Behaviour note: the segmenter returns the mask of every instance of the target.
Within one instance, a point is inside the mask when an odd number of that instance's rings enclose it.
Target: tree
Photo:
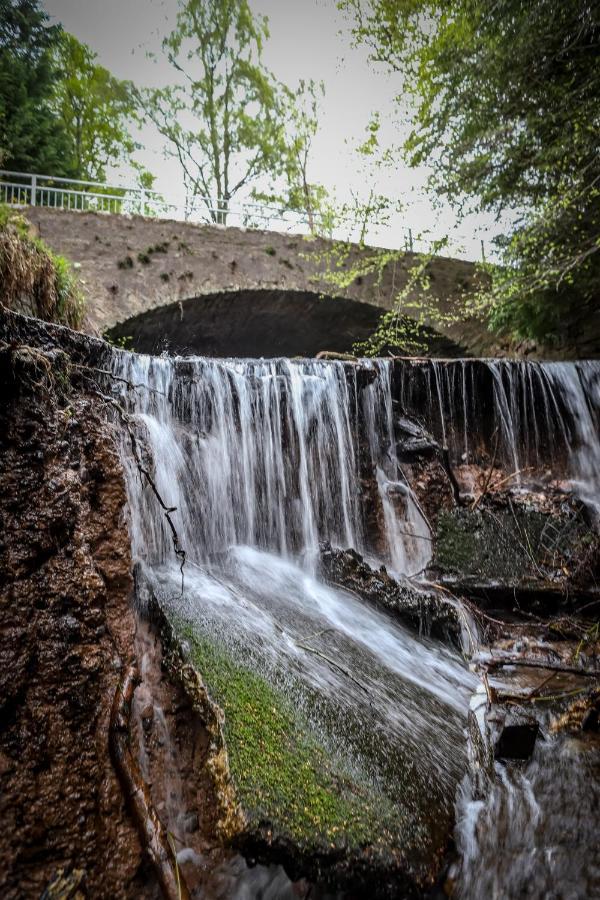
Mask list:
[[[55,86],[54,107],[68,140],[68,151],[73,171],[79,179],[101,181],[105,179],[107,166],[128,159],[137,146],[130,134],[130,124],[136,116],[137,108],[132,83],[115,78],[108,70],[96,63],[97,55],[87,46],[81,43],[71,34],[62,31],[55,50],[55,60],[61,75]]]
[[[167,152],[178,160],[182,168],[189,212],[199,197],[204,206],[206,218],[216,223],[226,223],[230,201],[241,191],[263,177],[277,177],[283,173],[285,154],[285,130],[280,87],[261,62],[263,41],[269,36],[265,17],[254,17],[246,0],[181,0],[175,28],[163,41],[163,50],[181,80],[176,86],[148,91],[145,95],[148,116],[168,142]]]
[[[591,0],[496,0],[456,0],[451,5],[440,0],[340,0],[339,5],[353,14],[355,38],[369,45],[372,57],[400,74],[402,98],[412,103],[415,123],[404,149],[412,165],[428,163],[432,168],[431,188],[453,201],[459,210],[483,209],[511,219],[512,224],[501,243],[503,266],[493,271],[492,289],[487,296],[493,322],[542,338],[557,330],[565,307],[576,305],[592,309],[600,289],[600,156],[597,149],[600,130],[600,7]]]
[[[275,203],[284,209],[300,213],[304,216],[312,235],[328,233],[333,226],[335,214],[329,194],[324,186],[311,181],[309,175],[309,163],[314,139],[318,130],[319,100],[326,93],[323,82],[301,80],[296,92],[284,87],[282,94],[282,113],[285,120],[287,133],[283,156],[283,185],[281,190],[264,191],[254,190],[253,197],[263,202]]]
[[[61,28],[50,24],[48,18],[37,0],[0,0],[0,150],[1,164],[6,168],[18,171],[71,176],[72,172],[67,138],[61,124],[57,122],[52,106],[52,99],[59,74],[55,63],[54,52],[60,40]]]

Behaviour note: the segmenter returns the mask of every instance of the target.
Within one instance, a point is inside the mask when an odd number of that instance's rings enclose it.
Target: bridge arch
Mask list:
[[[267,288],[219,291],[170,302],[135,315],[112,327],[107,333],[109,338],[141,353],[159,353],[165,350],[174,354],[219,357],[227,356],[242,357],[315,356],[319,351],[351,352],[355,342],[365,340],[373,333],[384,311],[372,304],[349,298],[328,296],[317,292]],[[456,356],[465,351],[447,337],[429,331],[425,336],[430,350],[435,355]]]

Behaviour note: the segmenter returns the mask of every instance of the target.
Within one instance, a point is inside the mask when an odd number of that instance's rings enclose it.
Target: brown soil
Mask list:
[[[0,881],[4,898],[38,897],[59,868],[84,870],[83,888],[88,896],[137,897],[146,880],[139,841],[129,818],[108,755],[108,718],[123,662],[133,655],[134,618],[128,603],[131,586],[129,540],[122,516],[125,497],[120,465],[111,441],[106,439],[107,424],[86,399],[76,398],[60,409],[40,358],[15,357],[4,350],[0,365],[4,402],[0,410],[0,492],[3,526],[0,560],[1,595],[0,694],[2,703],[0,737]]]
[[[80,372],[82,361],[99,362],[99,343],[63,329],[4,313],[0,319],[0,506],[3,527],[0,549],[0,895],[4,898],[39,898],[52,882],[55,896],[157,900],[160,892],[114,770],[109,752],[111,707],[124,670],[135,659],[142,679],[134,695],[130,745],[149,789],[149,799],[176,851],[186,850],[180,869],[195,894],[225,856],[215,835],[215,805],[205,763],[208,750],[207,733],[181,687],[166,677],[158,631],[134,613],[130,540],[124,513],[126,497],[123,475],[106,406],[89,389],[94,383]]]

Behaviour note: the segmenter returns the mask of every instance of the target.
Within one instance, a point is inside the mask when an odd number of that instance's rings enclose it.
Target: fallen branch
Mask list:
[[[139,474],[145,478],[163,511],[170,530],[175,554],[180,560],[180,569],[182,581],[182,594],[184,589],[184,568],[186,560],[186,552],[181,546],[177,531],[170,515],[176,511],[178,507],[170,507],[166,505],[152,477],[143,464],[137,446],[137,440],[131,426],[130,418],[121,405],[115,399],[104,394],[99,391],[95,391],[96,396],[114,407],[118,412],[122,422],[129,435],[133,455]]]
[[[494,448],[490,467],[482,490],[478,497],[474,500],[471,506],[472,511],[476,509],[484,496],[487,493],[494,469],[499,443],[499,436],[498,429],[497,426],[494,432],[495,438]]]
[[[357,356],[347,353],[323,350],[318,352],[315,358],[319,360],[338,360],[352,362],[357,362],[359,361]]]
[[[397,529],[397,533],[405,536],[419,540],[422,540],[433,543],[435,539],[430,536],[421,535],[408,531],[400,529]]]
[[[454,500],[457,506],[461,506],[460,488],[450,462],[449,451],[448,446],[442,446],[442,463],[451,485]]]
[[[521,474],[528,471],[531,471],[533,467],[529,466],[528,467],[524,467],[515,471],[509,475],[504,477],[498,481],[493,483],[492,488],[495,490],[503,484]]]
[[[556,673],[572,674],[584,677],[600,678],[600,670],[591,671],[573,666],[552,663],[547,661],[507,658],[504,659],[477,660],[478,663],[485,666],[487,670],[510,666],[528,668],[544,669]]]
[[[142,388],[148,390],[149,392],[158,394],[166,397],[165,392],[152,388],[143,383],[134,383],[123,377],[115,374],[108,370],[90,366],[71,363],[71,367],[75,369],[87,372],[94,372],[118,382],[125,384],[129,390],[134,390]]]
[[[133,663],[126,667],[116,691],[111,711],[109,729],[109,747],[111,758],[139,834],[143,848],[149,857],[165,900],[190,900],[190,895],[186,885],[179,873],[175,854],[169,844],[168,837],[152,804],[148,788],[143,779],[138,765],[131,752],[129,728],[133,695],[138,679],[137,666]]]
[[[357,685],[362,691],[368,694],[368,689],[349,672],[349,671],[325,654],[306,644],[296,641],[296,646],[317,656],[325,661],[330,665],[338,670]]]

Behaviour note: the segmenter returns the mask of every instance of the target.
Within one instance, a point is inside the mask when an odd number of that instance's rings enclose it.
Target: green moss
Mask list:
[[[568,507],[559,515],[516,505],[511,508],[471,510],[459,509],[441,513],[438,520],[434,565],[445,572],[462,577],[474,577],[501,581],[508,586],[531,580],[554,580],[563,578],[567,567],[581,552],[582,540],[585,544],[585,525],[575,510]]]
[[[358,781],[340,761],[338,757],[334,760],[310,725],[281,691],[275,688],[260,675],[234,660],[226,649],[207,637],[198,635],[192,627],[184,625],[179,632],[190,643],[192,662],[202,676],[210,695],[225,713],[224,733],[232,776],[240,802],[251,822],[268,822],[274,831],[301,846],[340,847],[370,845],[389,847],[392,837],[406,822],[406,813],[384,793]]]

